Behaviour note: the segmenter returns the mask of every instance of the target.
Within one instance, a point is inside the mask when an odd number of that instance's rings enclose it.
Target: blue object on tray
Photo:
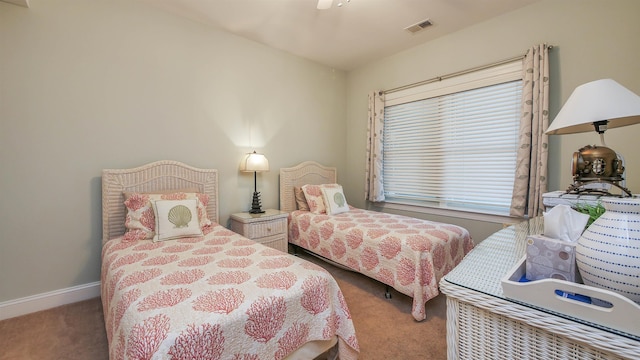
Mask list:
[[[562,297],[571,299],[591,304],[591,298],[588,296],[583,295],[579,294],[565,292],[560,290],[555,290],[555,294]]]
[[[555,290],[555,294],[562,297],[591,304],[592,302],[590,297],[585,295],[570,293],[559,290]],[[522,275],[518,282],[524,283],[525,282],[531,282],[530,280],[526,279],[526,275]]]

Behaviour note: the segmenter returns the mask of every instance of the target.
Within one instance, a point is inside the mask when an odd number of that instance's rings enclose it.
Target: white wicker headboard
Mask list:
[[[294,191],[294,187],[299,187],[308,184],[313,184],[317,185],[333,183],[337,183],[337,171],[335,167],[327,167],[313,161],[307,161],[290,168],[280,168],[280,210],[290,212],[297,209]]]
[[[202,193],[208,194],[210,199],[207,209],[208,216],[211,221],[218,223],[218,173],[216,169],[203,169],[195,168],[177,161],[164,160],[147,164],[139,167],[127,169],[103,169],[102,174],[102,179],[103,245],[107,240],[125,234],[125,221],[126,209],[124,205],[124,192],[149,192],[163,190],[195,188]]]

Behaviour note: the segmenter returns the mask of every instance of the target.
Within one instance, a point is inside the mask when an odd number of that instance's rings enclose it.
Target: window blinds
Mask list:
[[[390,94],[385,101],[385,115],[383,157],[383,177],[385,193],[388,202],[410,203],[499,214],[508,214],[513,186],[521,104],[521,61],[512,63],[435,83],[428,84]]]

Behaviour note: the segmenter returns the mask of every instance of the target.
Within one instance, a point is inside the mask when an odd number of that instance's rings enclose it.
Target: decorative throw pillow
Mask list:
[[[171,192],[169,193],[125,193],[125,205],[127,209],[127,213],[125,221],[125,226],[127,230],[124,236],[124,240],[137,240],[152,239],[154,236],[156,222],[152,206],[152,201],[163,200],[177,200],[198,199],[197,211],[199,223],[202,230],[213,225],[208,217],[206,210],[209,200],[209,195],[200,193]]]
[[[304,194],[303,190],[299,187],[294,187],[294,190],[295,198],[298,210],[306,211],[310,211],[310,209]]]
[[[197,199],[187,199],[185,200],[157,200],[152,202],[152,205],[155,217],[155,232],[152,241],[162,241],[185,237],[189,237],[202,236],[203,234],[198,220]]]
[[[322,195],[321,185],[312,185],[308,184],[301,187],[303,192],[310,211],[315,214],[321,214],[326,213]]]
[[[331,186],[324,186],[321,188],[323,195],[324,204],[328,215],[332,215],[341,213],[349,211],[349,206],[344,195],[342,186],[335,184],[331,184]]]

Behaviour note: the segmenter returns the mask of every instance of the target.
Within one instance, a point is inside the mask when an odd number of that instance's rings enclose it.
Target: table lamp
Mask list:
[[[567,134],[585,132],[594,130],[600,134],[602,146],[588,145],[573,154],[572,166],[573,184],[567,189],[566,193],[600,193],[606,195],[610,195],[607,184],[615,186],[622,190],[621,197],[633,195],[623,184],[624,164],[622,156],[606,146],[604,139],[604,132],[609,128],[615,128],[640,123],[640,97],[612,79],[602,79],[583,84],[575,89],[547,130],[545,134]]]
[[[269,166],[267,158],[263,154],[259,154],[254,151],[253,153],[249,153],[245,155],[241,162],[240,167],[240,171],[247,172],[254,172],[254,190],[251,210],[248,212],[253,214],[264,213],[265,211],[261,209],[260,194],[257,190],[257,172],[269,171]]]

